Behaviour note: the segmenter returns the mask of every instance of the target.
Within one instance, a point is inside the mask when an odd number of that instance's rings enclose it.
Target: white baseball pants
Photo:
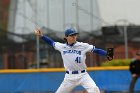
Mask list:
[[[95,83],[91,78],[87,72],[83,73],[77,74],[65,74],[65,77],[63,81],[60,86],[56,92],[57,93],[68,93],[72,91],[75,87],[80,85],[84,87],[87,91],[89,93],[100,93],[99,89],[96,85]]]

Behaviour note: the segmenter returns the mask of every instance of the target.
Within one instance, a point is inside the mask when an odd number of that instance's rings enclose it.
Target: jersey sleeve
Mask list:
[[[91,52],[94,48],[95,50],[95,46],[93,45],[87,44],[89,43],[85,43],[83,44],[85,47],[85,52]]]
[[[55,42],[54,44],[54,48],[59,51],[63,50],[62,49],[63,44],[59,42]]]

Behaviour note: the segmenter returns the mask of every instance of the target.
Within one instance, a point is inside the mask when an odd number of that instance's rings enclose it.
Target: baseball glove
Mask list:
[[[107,48],[107,55],[106,55],[108,60],[110,61],[113,60],[114,54],[114,48]]]

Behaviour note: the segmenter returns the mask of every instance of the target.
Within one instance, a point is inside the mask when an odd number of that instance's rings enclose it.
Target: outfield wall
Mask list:
[[[47,69],[32,69],[20,70],[22,69],[14,70],[0,70],[0,92],[2,93],[6,92],[6,93],[10,92],[14,93],[19,92],[39,92],[52,91],[56,91],[63,79],[65,74],[64,72],[64,68],[59,68],[55,69],[53,68],[49,68]],[[110,91],[126,91],[128,90],[131,78],[131,75],[129,71],[128,72],[128,67],[95,67],[93,68],[88,68],[87,71],[88,71],[90,75],[99,87],[101,90]],[[140,80],[137,81],[135,89],[137,91],[140,91]],[[81,87],[76,87],[75,90],[83,90],[83,88]]]

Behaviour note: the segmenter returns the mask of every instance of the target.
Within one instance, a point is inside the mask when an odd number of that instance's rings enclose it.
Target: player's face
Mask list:
[[[73,34],[75,35],[71,35],[67,37],[66,38],[68,43],[71,44],[76,42],[77,38],[77,34]]]
[[[136,59],[140,60],[140,55],[136,55]]]

